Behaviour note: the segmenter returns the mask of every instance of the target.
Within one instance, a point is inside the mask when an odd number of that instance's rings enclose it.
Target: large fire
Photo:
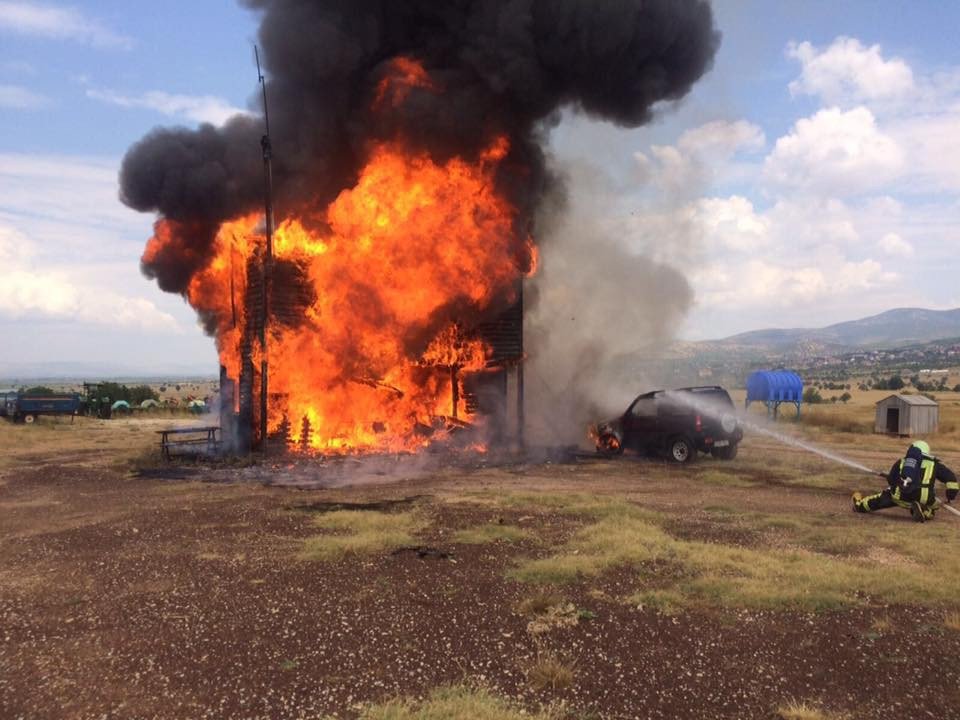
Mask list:
[[[490,350],[455,322],[461,309],[473,315],[514,296],[518,280],[535,266],[535,250],[529,237],[518,236],[515,209],[496,191],[495,171],[509,151],[508,139],[498,136],[474,163],[455,157],[440,165],[426,154],[410,151],[401,140],[374,145],[356,184],[312,217],[285,217],[274,233],[275,284],[295,279],[300,301],[296,318],[271,319],[267,344],[270,390],[268,429],[273,434],[286,422],[293,443],[324,452],[417,450],[441,417],[468,417],[463,387],[452,388],[468,373],[484,371]],[[221,361],[232,378],[240,374],[248,261],[259,262],[264,244],[262,215],[251,215],[220,225],[211,262],[192,278],[187,294],[189,302],[205,316],[218,318],[216,337]],[[161,220],[144,253],[147,260],[177,237],[170,223]],[[403,80],[392,93],[402,95],[410,82],[427,82],[415,65],[403,64]],[[382,104],[386,91],[382,87],[374,104]]]

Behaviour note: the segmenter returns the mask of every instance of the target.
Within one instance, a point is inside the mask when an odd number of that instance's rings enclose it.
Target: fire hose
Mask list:
[[[942,503],[941,506],[949,511],[955,515],[960,516],[960,510],[958,510],[951,505],[946,503]]]

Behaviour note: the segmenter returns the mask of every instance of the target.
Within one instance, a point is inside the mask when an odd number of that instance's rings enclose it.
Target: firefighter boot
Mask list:
[[[914,521],[924,523],[927,519],[926,512],[920,503],[916,501],[911,503],[910,510],[911,515]]]
[[[852,508],[854,512],[858,512],[862,513],[866,512],[866,511],[861,504],[863,498],[860,492],[856,491],[852,494]]]

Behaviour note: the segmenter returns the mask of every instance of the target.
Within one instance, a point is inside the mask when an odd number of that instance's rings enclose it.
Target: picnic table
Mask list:
[[[161,451],[165,459],[169,460],[171,456],[171,450],[182,448],[188,451],[202,452],[208,455],[215,455],[223,441],[216,436],[220,430],[220,426],[192,426],[190,427],[173,428],[156,431],[161,437]]]

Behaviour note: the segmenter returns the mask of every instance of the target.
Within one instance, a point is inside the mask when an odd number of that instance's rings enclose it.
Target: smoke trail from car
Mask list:
[[[670,379],[656,377],[642,359],[653,356],[670,343],[693,302],[693,291],[684,276],[677,270],[634,248],[646,244],[610,222],[617,212],[611,201],[614,181],[600,168],[583,163],[567,162],[555,170],[568,194],[555,194],[542,206],[537,225],[545,237],[539,272],[528,284],[531,290],[527,316],[527,415],[533,441],[542,444],[582,442],[585,427],[598,417],[604,417],[623,407],[641,387],[666,383]]]

